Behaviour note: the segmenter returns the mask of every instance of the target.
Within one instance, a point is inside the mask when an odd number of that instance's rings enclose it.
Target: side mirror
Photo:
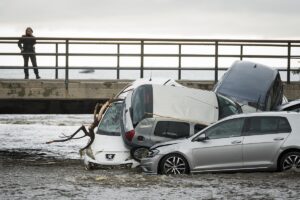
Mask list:
[[[204,134],[202,134],[200,135],[193,140],[194,141],[200,142],[210,139]]]

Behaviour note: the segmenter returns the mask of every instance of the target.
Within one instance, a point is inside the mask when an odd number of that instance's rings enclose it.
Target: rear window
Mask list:
[[[134,127],[143,119],[148,117],[152,117],[153,109],[153,95],[152,86],[150,85],[143,85],[135,89],[132,98],[131,111],[130,115],[131,113],[132,122]]]
[[[175,139],[184,137],[188,137],[190,132],[190,127],[189,123],[183,122],[162,121],[160,121],[158,122],[157,122],[154,133],[155,136],[157,136]]]
[[[245,129],[245,133],[248,135],[256,135],[271,134],[282,133],[291,132],[291,128],[289,124],[287,119],[283,117],[250,117],[252,118],[248,118],[247,121]]]
[[[120,124],[121,123],[120,119],[121,115],[122,105],[121,103],[113,103],[107,110],[104,115],[98,126],[98,129],[96,133],[101,135],[120,136],[121,131]]]

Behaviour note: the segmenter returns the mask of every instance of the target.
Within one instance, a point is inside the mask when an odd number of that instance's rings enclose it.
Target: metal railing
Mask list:
[[[259,59],[282,59],[286,60],[286,66],[277,68],[279,71],[286,72],[287,84],[291,82],[291,72],[299,72],[299,68],[292,66],[292,61],[300,59],[300,53],[297,55],[298,47],[300,51],[300,40],[243,40],[209,39],[157,39],[107,38],[56,38],[36,37],[37,44],[42,44],[49,45],[49,47],[54,46],[55,52],[50,52],[42,53],[36,52],[36,56],[50,56],[55,58],[55,66],[39,66],[38,69],[50,69],[55,70],[55,79],[58,79],[58,70],[65,70],[65,75],[64,80],[68,89],[69,75],[69,70],[115,70],[116,78],[120,80],[120,71],[125,70],[138,70],[140,78],[143,78],[145,70],[173,70],[177,71],[177,76],[178,80],[182,79],[182,71],[200,71],[202,70],[214,72],[214,81],[218,82],[219,71],[227,70],[229,66],[221,67],[218,61],[222,58],[233,58],[239,60],[244,60],[256,58]],[[116,58],[116,66],[72,66],[68,63],[71,57],[83,57],[81,56],[110,57]],[[116,47],[116,51],[112,53],[83,53],[69,52],[73,45],[112,45]],[[178,58],[178,63],[176,67],[157,67],[145,66],[145,58],[151,57],[162,58]],[[212,58],[214,61],[213,66],[205,67],[183,66],[182,60],[185,58]],[[278,54],[267,52],[263,54],[255,54],[245,53],[245,49],[250,47],[279,48],[283,49],[284,53]],[[177,46],[177,52],[169,53],[154,53],[145,51],[145,48],[153,45],[160,46]],[[187,53],[183,51],[183,48],[188,46],[205,46],[213,49],[215,51],[208,53]],[[121,66],[120,61],[121,57],[138,57],[140,60],[140,66],[135,67],[127,66]],[[0,69],[24,69],[24,66],[8,66],[1,62],[1,56],[18,56],[22,54],[18,52],[0,52]],[[0,37],[0,47],[10,44],[17,44],[19,37]],[[125,45],[133,45],[139,47],[139,53],[123,53],[119,50]],[[223,47],[234,47],[239,49],[237,53],[221,53],[219,49]],[[59,66],[59,58],[64,56],[65,60],[64,66]],[[59,47],[64,47],[63,51],[59,53]]]

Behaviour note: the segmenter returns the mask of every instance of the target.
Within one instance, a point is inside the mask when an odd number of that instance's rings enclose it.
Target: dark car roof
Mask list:
[[[214,90],[216,92],[234,99],[240,102],[242,101],[253,102],[258,102],[259,99],[261,103],[264,102],[266,98],[268,92],[274,81],[279,73],[277,70],[264,65],[247,61],[236,61],[228,70],[221,79],[216,86]]]

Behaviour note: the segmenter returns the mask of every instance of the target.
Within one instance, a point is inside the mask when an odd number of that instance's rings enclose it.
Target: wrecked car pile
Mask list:
[[[242,150],[236,158],[237,151],[241,150],[244,140],[244,126],[248,127],[250,122],[246,121],[247,113],[241,121],[238,116],[236,121],[241,123],[225,123],[227,125],[218,125],[223,123],[218,121],[224,118],[229,121],[227,116],[250,112],[279,110],[284,97],[282,83],[278,71],[260,64],[242,61],[236,61],[215,86],[214,91],[208,91],[184,87],[172,80],[158,79],[140,79],[125,88],[113,99],[101,106],[97,105],[94,114],[94,123],[87,129],[83,126],[70,136],[60,140],[54,140],[49,142],[61,142],[75,138],[80,129],[90,138],[90,142],[80,151],[84,157],[85,166],[88,170],[97,165],[122,165],[134,167],[140,165],[145,172],[152,173],[178,174],[199,171],[232,170],[244,168],[231,159],[241,159]],[[282,130],[289,134],[290,127],[294,122],[283,123],[288,116],[276,116],[281,120],[275,122],[283,129],[271,129],[272,134]],[[182,147],[178,148],[176,144],[180,142],[175,139],[188,140],[194,144],[182,152]],[[164,146],[171,151],[166,154],[162,154],[159,148]],[[270,125],[259,122],[259,128],[263,129]],[[297,168],[300,168],[300,154],[299,161],[294,159]],[[208,146],[206,151],[196,145]],[[195,157],[194,152],[200,152],[196,149],[201,149],[201,153]],[[286,136],[280,138],[281,143],[285,141]],[[240,165],[244,160],[236,160]],[[223,135],[226,141],[220,142]],[[208,134],[209,130],[214,130],[212,134]],[[202,159],[208,159],[204,165]],[[271,165],[277,164],[276,159]],[[293,154],[293,159],[299,156]],[[202,161],[197,164],[199,157]],[[221,149],[225,145],[228,149]],[[274,168],[261,166],[261,168]],[[256,156],[249,153],[250,157]],[[214,128],[215,122],[218,128]],[[278,142],[277,148],[281,148]],[[262,158],[261,162],[266,162]]]

